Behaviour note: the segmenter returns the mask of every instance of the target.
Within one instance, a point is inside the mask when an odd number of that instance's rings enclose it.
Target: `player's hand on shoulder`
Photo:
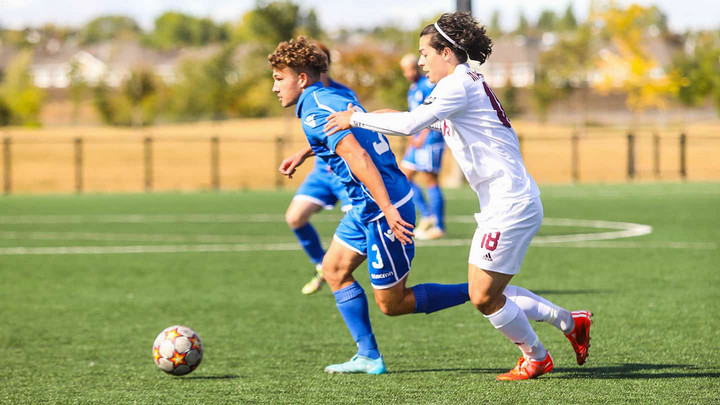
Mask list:
[[[337,132],[342,130],[346,130],[351,128],[350,122],[352,114],[356,111],[352,103],[348,103],[348,110],[344,111],[340,111],[333,113],[327,118],[327,122],[324,128],[327,136],[333,135]]]

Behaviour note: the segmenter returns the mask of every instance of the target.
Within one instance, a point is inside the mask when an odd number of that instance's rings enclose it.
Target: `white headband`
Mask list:
[[[435,21],[434,26],[439,33],[448,41],[454,46],[462,50],[464,50],[465,49],[460,46],[443,31]]]

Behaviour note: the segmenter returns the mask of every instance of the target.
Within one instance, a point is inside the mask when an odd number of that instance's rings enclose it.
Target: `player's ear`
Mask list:
[[[308,75],[304,72],[300,72],[298,76],[298,82],[301,88],[305,88],[310,84]]]

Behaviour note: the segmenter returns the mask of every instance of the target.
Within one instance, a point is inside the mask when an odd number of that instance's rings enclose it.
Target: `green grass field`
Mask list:
[[[569,309],[589,309],[595,312],[589,363],[577,367],[571,347],[562,334],[549,325],[535,324],[537,332],[555,359],[555,371],[534,381],[499,383],[494,378],[514,365],[520,352],[469,304],[430,315],[384,316],[371,301],[371,319],[390,373],[381,376],[324,374],[324,365],[349,359],[355,348],[327,287],[312,297],[301,296],[300,289],[313,271],[282,219],[292,192],[25,196],[0,197],[0,393],[0,403],[151,403],[306,403],[494,403],[717,403],[720,399],[720,357],[716,345],[720,331],[720,183],[561,186],[542,186],[546,221],[526,257],[522,271],[512,282],[530,289]],[[461,282],[466,279],[468,247],[474,228],[472,215],[478,202],[470,190],[448,191],[449,236],[443,241],[419,244],[409,284],[421,282]],[[170,377],[159,370],[151,359],[151,347],[156,334],[173,323],[192,326],[204,340],[205,354],[202,365],[187,377]],[[336,211],[318,214],[313,221],[327,244],[340,217]],[[371,293],[364,264],[355,273],[361,284]],[[639,235],[620,239],[621,232]]]

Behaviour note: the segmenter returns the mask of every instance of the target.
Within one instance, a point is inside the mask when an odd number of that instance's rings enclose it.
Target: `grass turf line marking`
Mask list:
[[[0,231],[0,239],[12,240],[19,239],[42,240],[73,240],[106,241],[124,241],[147,242],[173,242],[186,243],[190,242],[211,243],[229,243],[256,242],[260,239],[273,240],[277,241],[280,237],[255,236],[247,235],[208,235],[202,234],[185,236],[181,236],[174,234],[145,234],[123,233],[104,233],[82,232],[49,232],[27,231]]]
[[[24,247],[0,248],[0,255],[74,255],[111,254],[143,254],[166,253],[213,253],[263,251],[298,251],[302,248],[296,243],[279,244],[187,245],[122,246],[88,246],[66,247]],[[718,249],[718,244],[711,242],[629,242],[594,242],[563,244],[540,244],[539,247],[592,248],[649,248],[653,249],[662,248],[708,250]],[[423,247],[432,247],[469,246],[470,241],[465,239],[454,239],[438,241],[424,241],[417,245]]]
[[[545,218],[543,224],[551,226],[574,226],[613,229],[618,231],[585,234],[538,236],[532,242],[532,246],[546,246],[588,248],[663,248],[692,249],[717,249],[717,244],[710,242],[664,242],[642,241],[607,242],[600,241],[645,235],[652,232],[652,227],[648,225],[620,222],[589,220]],[[29,247],[0,248],[0,255],[54,255],[77,254],[133,254],[156,253],[202,253],[225,252],[270,251],[288,251],[301,250],[297,243],[276,243],[274,244],[238,244],[192,245],[124,246]],[[53,240],[74,238],[101,240],[130,240],[134,237],[142,241],[213,242],[225,242],[245,238],[243,235],[198,235],[187,237],[172,235],[117,234],[57,232],[0,232],[0,237],[15,238],[27,235],[32,238]],[[419,247],[450,247],[469,246],[472,241],[468,239],[445,239],[433,241],[416,241]],[[71,216],[73,221],[80,219],[85,220],[89,218],[116,221],[118,216]],[[474,217],[452,216],[453,222],[464,223],[474,223]],[[264,215],[259,219],[266,221],[271,217],[276,221],[281,221],[284,217],[276,215]],[[164,221],[176,216],[149,216],[156,220],[160,217]],[[199,218],[189,218],[193,220],[209,221],[209,217],[204,215]],[[130,216],[136,223],[146,216],[134,216]],[[226,215],[212,215],[211,218],[228,218]],[[234,219],[247,216],[230,216]],[[58,216],[50,216],[54,220],[58,220]]]

